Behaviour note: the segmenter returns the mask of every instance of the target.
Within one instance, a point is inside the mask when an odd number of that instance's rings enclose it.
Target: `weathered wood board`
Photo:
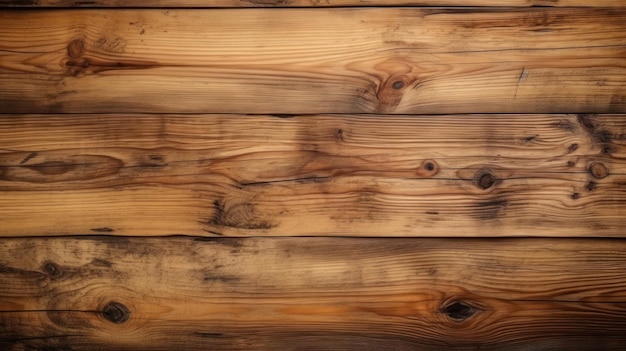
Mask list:
[[[378,6],[464,6],[527,7],[537,6],[548,7],[565,7],[569,6],[582,7],[625,7],[626,3],[624,0],[494,0],[0,0],[0,6],[19,7],[120,7],[175,7],[179,8],[192,7],[313,7],[357,6],[361,7]]]
[[[170,234],[256,236],[264,235],[447,236],[626,236],[626,115],[514,115],[390,116],[357,115],[309,116],[179,115],[1,115],[0,121],[0,236],[16,236],[104,234],[123,235],[165,235]]]
[[[114,112],[165,113],[407,113],[411,114],[482,113],[626,113],[626,8],[534,8],[362,8],[177,10],[173,9],[78,9],[47,11],[0,10],[0,104],[4,113],[75,113]]]
[[[239,238],[200,239],[184,238],[90,238],[86,239],[66,238],[4,239],[0,241],[0,344],[5,350],[58,349],[85,350],[251,350],[449,350],[453,349],[510,350],[589,350],[616,349],[626,344],[626,241],[601,239],[465,239]]]

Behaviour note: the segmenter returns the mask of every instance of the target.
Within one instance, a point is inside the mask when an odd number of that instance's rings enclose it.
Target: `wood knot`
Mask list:
[[[481,169],[476,173],[475,178],[476,185],[480,188],[485,190],[490,188],[497,184],[500,180],[488,169]]]
[[[130,310],[124,305],[120,303],[112,301],[105,305],[102,311],[102,314],[105,319],[115,324],[120,324],[125,322],[129,319],[130,315]]]
[[[80,57],[83,53],[84,49],[84,43],[82,39],[76,39],[72,41],[68,44],[67,50],[68,56],[73,57],[71,58],[76,58]]]
[[[392,85],[392,88],[396,90],[402,89],[405,85],[405,83],[401,80],[397,80],[399,81],[395,81]]]
[[[456,300],[448,303],[441,308],[440,311],[444,315],[451,320],[458,322],[464,321],[470,318],[478,312],[478,309],[463,301]]]
[[[43,270],[49,275],[52,277],[58,277],[62,275],[62,272],[59,266],[53,262],[46,262],[43,266]]]
[[[417,172],[417,174],[424,176],[433,176],[437,174],[439,170],[438,164],[433,160],[428,159],[423,161],[420,167]]]
[[[609,175],[609,171],[605,165],[601,163],[593,162],[589,165],[588,169],[591,175],[596,178],[598,179],[602,179],[608,176]]]

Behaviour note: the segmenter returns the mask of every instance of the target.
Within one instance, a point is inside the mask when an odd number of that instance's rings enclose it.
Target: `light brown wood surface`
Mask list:
[[[233,9],[211,10],[138,9],[116,10],[0,11],[0,103],[4,113],[91,113],[95,112],[182,113],[407,113],[413,114],[474,113],[626,113],[626,9],[529,8],[525,9],[497,8],[358,8],[320,9]]]
[[[92,238],[84,239],[67,238],[5,239],[0,242],[0,345],[12,350],[55,348],[77,350],[171,350],[175,349],[264,350],[431,350],[454,349],[509,350],[599,350],[618,347],[626,342],[626,280],[626,241],[602,240],[515,239],[499,240],[307,238],[213,239],[169,238]]]
[[[572,6],[587,7],[621,7],[626,6],[625,0],[0,0],[0,6],[15,7],[144,7],[271,7],[326,7],[347,6],[372,7],[379,6],[465,6],[528,7],[535,6],[558,7]]]
[[[0,117],[0,236],[109,234],[116,235],[164,235],[169,234],[255,236],[321,235],[388,236],[622,236],[626,235],[626,175],[625,152],[626,118],[622,115],[483,115],[435,116],[298,116],[294,117],[225,115],[8,115]]]

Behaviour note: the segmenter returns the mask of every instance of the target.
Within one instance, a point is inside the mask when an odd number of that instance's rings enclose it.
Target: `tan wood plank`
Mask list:
[[[158,235],[177,234],[247,236],[325,235],[385,236],[624,236],[626,232],[626,115],[470,115],[424,116],[324,115],[295,117],[224,115],[6,115],[0,117],[0,236],[64,235],[71,234]]]
[[[211,113],[399,113],[424,114],[465,113],[625,113],[626,106],[626,8],[581,9],[573,8],[486,9],[474,8],[359,8],[321,9],[234,9],[212,10],[135,9],[119,10],[0,11],[0,104],[4,113],[174,112]]]
[[[510,0],[504,1],[500,0],[0,0],[0,7],[127,7],[216,7],[320,7],[353,6],[365,7],[374,6],[466,6],[525,7],[536,6],[559,7],[573,6],[584,7],[621,7],[626,6],[626,2],[622,0]]]
[[[63,238],[7,239],[0,241],[0,346],[13,350],[50,348],[80,350],[171,350],[175,349],[198,350],[432,350],[453,349],[510,350],[619,350],[626,341],[626,246],[625,240],[469,239],[234,238],[203,240],[188,238],[105,238]]]

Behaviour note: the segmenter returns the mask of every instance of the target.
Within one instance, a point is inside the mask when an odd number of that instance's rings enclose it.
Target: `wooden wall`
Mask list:
[[[149,0],[0,0],[0,350],[620,350],[626,346],[626,1],[620,0]]]

